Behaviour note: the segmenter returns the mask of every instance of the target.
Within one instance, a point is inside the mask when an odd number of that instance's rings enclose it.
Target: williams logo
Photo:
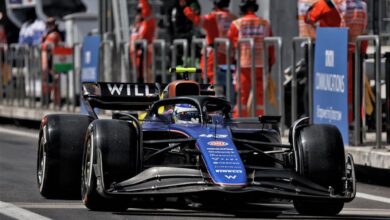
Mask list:
[[[122,83],[100,83],[102,91],[102,95],[105,96],[131,96],[140,97],[144,96],[148,97],[151,96],[158,95],[158,91],[154,85],[148,84],[140,84],[130,83],[126,84]]]
[[[230,180],[230,179],[234,179],[232,180],[236,179],[237,176],[235,175],[224,175],[225,177],[226,178]]]
[[[227,146],[228,144],[227,142],[221,141],[211,141],[207,143],[209,146],[213,146],[220,147]]]

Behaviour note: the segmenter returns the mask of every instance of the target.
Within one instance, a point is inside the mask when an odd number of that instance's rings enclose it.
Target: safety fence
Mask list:
[[[250,75],[251,79],[250,92],[253,98],[248,110],[250,118],[254,118],[259,107],[268,115],[282,115],[282,131],[285,130],[286,114],[291,114],[291,122],[302,116],[298,112],[298,81],[295,65],[298,61],[298,53],[304,53],[307,66],[307,86],[308,96],[306,101],[309,108],[305,115],[313,116],[313,70],[314,63],[313,42],[308,38],[292,38],[292,44],[287,48],[292,50],[291,67],[291,87],[291,105],[290,109],[286,110],[284,93],[285,89],[284,84],[286,77],[286,73],[283,69],[282,57],[283,53],[283,43],[281,37],[271,37],[263,39],[263,55],[256,54],[254,39],[240,39],[235,50],[229,40],[224,38],[217,38],[212,48],[206,44],[205,39],[194,38],[190,43],[184,39],[175,39],[171,45],[163,39],[157,39],[150,46],[146,40],[140,40],[132,42],[134,47],[142,51],[141,55],[143,62],[139,69],[134,62],[137,58],[135,54],[130,53],[130,44],[126,42],[116,44],[111,40],[106,39],[101,41],[99,49],[99,81],[109,81],[138,82],[141,70],[144,82],[159,82],[168,83],[179,78],[176,74],[169,75],[167,69],[171,66],[197,66],[199,61],[199,50],[202,55],[203,63],[207,64],[209,54],[209,50],[219,51],[223,50],[227,57],[222,63],[218,63],[218,53],[214,53],[214,63],[213,70],[216,75],[223,75],[223,77],[215,77],[215,87],[217,96],[223,96],[232,103],[236,103],[239,117],[243,109],[248,108],[240,102],[241,94],[234,89],[234,81],[237,91],[240,91],[242,85],[240,81],[241,67],[241,46],[250,47]],[[83,59],[87,59],[82,53],[82,44],[74,44],[72,48],[73,69],[65,72],[56,72],[50,67],[41,66],[45,59],[48,64],[53,61],[55,45],[28,47],[30,46],[14,44],[8,45],[0,44],[0,60],[2,64],[0,71],[1,80],[0,93],[0,104],[7,106],[59,110],[67,112],[77,112],[79,101],[82,69],[81,64]],[[363,82],[361,69],[362,57],[360,47],[363,40],[373,41],[375,48],[375,84],[380,85],[381,40],[378,36],[362,36],[357,39],[357,44],[355,56],[355,85],[359,85]],[[382,148],[382,122],[381,91],[380,86],[376,87],[375,93],[376,97],[376,148]],[[263,56],[263,97],[264,103],[261,107],[257,105],[256,66],[257,56]],[[269,81],[265,79],[265,75],[272,72],[271,76],[275,79],[277,88],[276,92],[277,108],[272,108],[268,100],[269,92]],[[362,121],[360,117],[355,117],[352,144],[357,145],[362,145]],[[360,115],[364,86],[355,86],[355,115]],[[204,84],[208,83],[207,72],[208,65],[204,65],[202,75],[190,75],[192,79]],[[268,49],[271,45],[275,48],[276,56],[276,64],[271,68],[268,64]],[[387,104],[387,132],[389,133],[389,104]],[[117,65],[117,60],[123,63],[125,72],[119,69]],[[387,103],[389,99],[389,80],[387,80]],[[389,134],[387,134],[387,142],[389,142]],[[234,66],[232,60],[236,60]],[[390,63],[388,57],[386,62]]]

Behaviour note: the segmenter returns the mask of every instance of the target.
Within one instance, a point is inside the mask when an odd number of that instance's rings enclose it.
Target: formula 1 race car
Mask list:
[[[270,198],[286,199],[293,202],[295,208],[301,214],[326,215],[336,215],[342,210],[344,203],[352,200],[356,194],[353,158],[345,154],[341,134],[335,126],[322,124],[308,124],[308,118],[302,118],[293,124],[289,132],[289,144],[282,144],[278,125],[280,116],[260,116],[257,120],[247,121],[231,119],[231,105],[225,99],[213,96],[211,90],[191,80],[179,80],[168,84],[162,92],[157,84],[113,83],[83,83],[84,103],[88,110],[88,115],[66,114],[54,114],[45,116],[42,121],[39,137],[37,168],[38,185],[41,195],[47,198],[60,198],[81,193],[83,202],[90,210],[122,211],[127,209],[130,201],[140,198],[157,198],[176,197],[220,202],[241,201],[249,203],[263,201]],[[116,110],[109,119],[99,119],[96,113],[95,109]],[[141,120],[137,111],[147,111],[146,115]]]

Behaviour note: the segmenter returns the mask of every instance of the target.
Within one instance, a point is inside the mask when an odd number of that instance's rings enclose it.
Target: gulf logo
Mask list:
[[[208,145],[212,146],[221,147],[226,146],[229,144],[227,142],[221,141],[211,141],[207,143]]]

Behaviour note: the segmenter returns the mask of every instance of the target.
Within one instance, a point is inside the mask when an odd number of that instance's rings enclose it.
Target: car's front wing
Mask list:
[[[273,198],[302,199],[331,200],[336,200],[351,201],[355,196],[354,177],[346,179],[345,189],[339,193],[335,193],[331,187],[326,188],[303,177],[290,170],[270,168],[259,169],[248,174],[248,181],[246,185],[223,185],[215,184],[207,173],[194,169],[170,167],[154,167],[145,170],[136,176],[128,180],[115,184],[109,189],[101,193],[107,196],[119,196],[123,197],[130,196],[154,196],[159,195],[174,196],[178,196],[186,194],[202,194],[206,193],[210,196],[212,193],[219,194],[240,194],[240,196],[256,197],[260,196]]]

